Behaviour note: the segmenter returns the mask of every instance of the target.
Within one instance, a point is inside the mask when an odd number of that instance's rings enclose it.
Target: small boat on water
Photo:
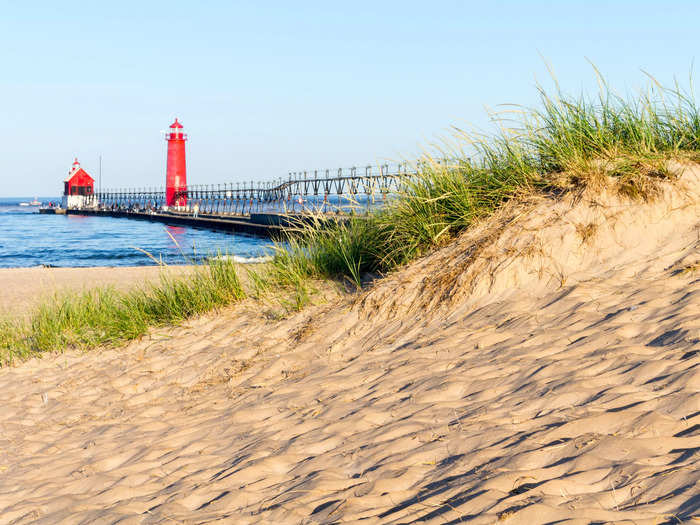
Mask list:
[[[19,206],[41,206],[41,202],[39,202],[36,196],[35,199],[33,201],[27,202],[21,202],[20,201]]]

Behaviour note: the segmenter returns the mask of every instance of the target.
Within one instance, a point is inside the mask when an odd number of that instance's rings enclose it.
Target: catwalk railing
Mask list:
[[[387,164],[377,166],[354,167],[343,169],[290,172],[287,178],[274,181],[224,183],[208,185],[189,185],[185,191],[176,192],[175,197],[184,197],[187,205],[170,208],[175,211],[224,215],[246,215],[252,213],[281,213],[359,211],[382,205],[389,196],[401,192],[407,178],[417,173],[407,164],[400,164],[392,168]],[[141,188],[98,190],[95,194],[99,207],[107,209],[150,210],[158,211],[165,209],[166,198],[165,187],[155,188]]]

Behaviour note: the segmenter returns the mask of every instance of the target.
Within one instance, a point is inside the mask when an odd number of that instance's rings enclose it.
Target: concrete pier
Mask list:
[[[292,219],[288,217],[277,217],[277,214],[254,214],[250,216],[230,216],[207,214],[199,214],[196,218],[191,214],[172,212],[158,212],[152,213],[137,211],[111,210],[69,209],[64,211],[70,215],[96,216],[135,219],[174,225],[195,227],[237,233],[243,233],[263,237],[275,237],[281,235],[284,225],[288,225]]]

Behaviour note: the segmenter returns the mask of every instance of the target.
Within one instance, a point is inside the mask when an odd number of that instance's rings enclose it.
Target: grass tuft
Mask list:
[[[194,316],[222,307],[240,300],[246,296],[233,261],[226,258],[215,258],[196,268],[189,274],[175,278],[164,268],[159,283],[147,285],[129,292],[119,292],[111,288],[99,288],[79,294],[61,294],[38,306],[26,319],[0,321],[0,366],[44,352],[61,351],[67,348],[86,349],[104,345],[113,345],[139,337],[145,334],[150,327],[176,324]]]
[[[541,88],[538,108],[516,108],[514,121],[499,116],[500,132],[487,136],[467,133],[455,127],[454,135],[441,153],[450,157],[449,162],[437,162],[427,155],[416,164],[417,174],[404,180],[403,191],[380,210],[336,225],[318,219],[293,231],[277,248],[270,281],[297,289],[301,305],[309,292],[304,285],[310,278],[334,278],[361,286],[364,273],[388,272],[448,242],[461,232],[491,215],[508,201],[534,194],[560,195],[569,191],[608,186],[630,199],[647,200],[657,195],[660,181],[676,176],[668,167],[670,160],[698,160],[700,151],[700,115],[693,96],[679,87],[665,88],[653,79],[649,89],[632,98],[624,99],[616,95],[603,80],[597,98],[569,97],[559,91],[551,95]]]

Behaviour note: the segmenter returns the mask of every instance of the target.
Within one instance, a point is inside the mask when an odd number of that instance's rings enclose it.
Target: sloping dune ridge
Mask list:
[[[608,190],[509,206],[453,243],[376,283],[357,297],[334,299],[281,321],[266,320],[253,300],[174,329],[161,330],[123,349],[46,356],[0,371],[0,523],[462,523],[583,523],[614,522],[644,524],[699,522],[700,510],[700,167],[678,164],[679,180],[664,184],[652,202],[629,201]]]

